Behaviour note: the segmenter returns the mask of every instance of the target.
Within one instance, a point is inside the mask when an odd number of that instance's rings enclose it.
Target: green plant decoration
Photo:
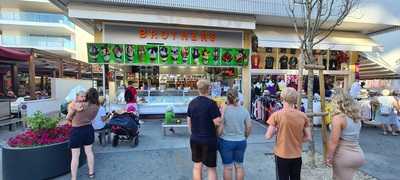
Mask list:
[[[41,130],[52,129],[56,128],[57,124],[58,124],[60,119],[56,117],[49,117],[47,116],[43,113],[39,111],[36,111],[33,116],[29,117],[26,118],[26,121],[29,128],[33,131],[37,131]]]

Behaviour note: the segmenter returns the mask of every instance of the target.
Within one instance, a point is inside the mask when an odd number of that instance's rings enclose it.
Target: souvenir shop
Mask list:
[[[279,99],[279,93],[287,87],[292,87],[297,89],[299,76],[298,67],[300,56],[299,44],[297,35],[289,30],[284,28],[275,28],[257,27],[252,37],[251,70],[250,68],[252,90],[251,91],[251,111],[253,118],[265,122],[271,113],[281,108],[282,105]],[[341,87],[347,89],[355,77],[356,66],[355,65],[359,59],[358,52],[370,50],[365,48],[360,42],[355,40],[349,44],[338,45],[338,42],[332,43],[329,39],[319,45],[313,52],[314,56],[327,68],[324,70],[325,86],[325,97],[331,97],[331,90],[335,87]],[[319,79],[318,72],[314,77],[314,112],[321,112],[320,108]],[[307,102],[305,92],[307,92],[307,72],[303,71],[303,96],[301,109],[305,110],[307,106]],[[321,118],[315,117],[314,124],[320,124]],[[361,37],[358,34],[354,36],[366,40],[372,41],[365,37]],[[370,48],[374,45],[370,41]],[[337,33],[332,36],[340,36]]]
[[[212,83],[211,95],[218,103],[223,103],[225,94],[229,87],[242,87],[242,68],[248,65],[250,57],[250,49],[243,48],[244,33],[242,31],[228,30],[179,28],[167,26],[156,26],[115,23],[103,23],[103,43],[88,43],[89,62],[93,64],[104,64],[106,87],[112,109],[124,106],[124,88],[130,80],[138,90],[138,109],[141,114],[163,114],[167,106],[173,106],[175,113],[186,113],[188,103],[197,95],[196,82],[201,78],[209,79]]]

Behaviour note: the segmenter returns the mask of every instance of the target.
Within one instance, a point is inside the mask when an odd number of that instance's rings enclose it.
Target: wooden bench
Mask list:
[[[162,123],[161,127],[163,135],[166,136],[166,133],[167,129],[172,128],[184,128],[188,129],[188,124],[184,123],[180,124],[168,124]]]

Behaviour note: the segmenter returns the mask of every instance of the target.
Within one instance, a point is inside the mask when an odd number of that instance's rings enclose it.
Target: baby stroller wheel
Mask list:
[[[139,142],[138,137],[134,137],[131,141],[131,142],[130,146],[134,148],[135,147],[137,146]]]
[[[114,147],[118,146],[119,140],[119,136],[118,135],[114,135],[113,137],[112,146]]]

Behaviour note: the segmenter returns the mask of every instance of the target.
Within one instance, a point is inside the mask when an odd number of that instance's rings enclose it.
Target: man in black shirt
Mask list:
[[[187,115],[188,126],[190,130],[191,134],[190,139],[190,144],[192,155],[192,161],[194,162],[193,173],[193,180],[202,180],[202,166],[203,164],[207,167],[209,180],[216,180],[217,178],[216,168],[217,150],[217,134],[216,129],[221,123],[221,114],[217,105],[216,102],[207,97],[209,93],[210,87],[209,81],[205,80],[199,80],[197,83],[197,87],[200,95],[191,101],[189,105]]]

